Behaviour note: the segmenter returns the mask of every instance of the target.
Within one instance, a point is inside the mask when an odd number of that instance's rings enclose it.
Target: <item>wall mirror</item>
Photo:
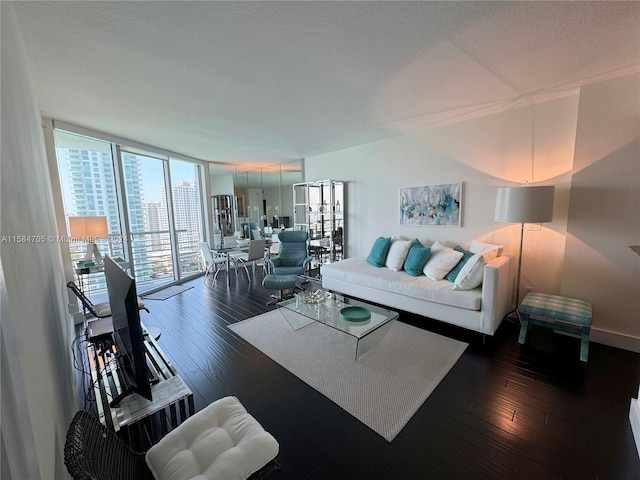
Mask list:
[[[220,202],[215,199],[220,195],[233,197],[235,232],[239,232],[247,238],[252,238],[255,234],[255,230],[259,230],[261,235],[269,235],[283,227],[290,229],[293,225],[293,184],[303,182],[303,161],[299,160],[263,167],[248,167],[240,165],[218,164],[210,164],[210,176],[212,196],[212,206],[214,210],[213,233],[218,233],[215,218],[215,204]]]

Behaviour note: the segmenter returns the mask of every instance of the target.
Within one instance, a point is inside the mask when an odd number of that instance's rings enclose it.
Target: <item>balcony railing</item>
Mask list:
[[[169,283],[177,279],[176,270],[173,260],[169,230],[134,232],[130,236],[132,255],[131,262],[139,290],[146,290],[152,286]],[[204,264],[200,250],[201,233],[185,230],[177,230],[178,266],[181,278],[204,270]],[[112,236],[108,239],[96,242],[101,253],[116,257],[125,258],[123,244],[119,236]],[[107,288],[103,274],[97,273],[83,276],[82,282],[85,291],[98,293]],[[86,250],[86,243],[75,242],[70,244],[71,258],[75,265],[78,260],[84,259]]]

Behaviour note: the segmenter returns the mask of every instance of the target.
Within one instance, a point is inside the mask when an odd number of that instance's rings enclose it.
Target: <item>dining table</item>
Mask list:
[[[246,243],[224,246],[226,245],[222,245],[214,246],[211,250],[214,255],[222,255],[226,257],[227,279],[227,283],[229,287],[231,283],[230,264],[234,254],[246,253],[249,249],[249,242]],[[268,251],[272,243],[268,238],[265,248],[265,251]]]
[[[222,245],[218,246],[214,246],[211,250],[214,255],[222,255],[226,257],[227,281],[227,285],[230,286],[231,284],[231,278],[230,267],[231,259],[234,253],[238,254],[243,253],[248,251],[249,245],[248,244],[244,245],[236,245],[226,246]]]

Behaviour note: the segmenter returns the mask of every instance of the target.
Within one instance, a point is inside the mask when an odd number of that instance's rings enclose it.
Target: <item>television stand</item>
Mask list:
[[[114,345],[106,346],[102,343],[87,343],[87,350],[93,393],[95,397],[98,417],[102,423],[128,440],[131,445],[143,443],[146,434],[147,443],[152,442],[159,432],[162,437],[170,430],[176,427],[195,412],[194,402],[192,393],[152,336],[148,335],[145,338],[145,352],[148,366],[159,380],[152,384],[152,402],[135,393],[122,398],[127,383],[123,380],[123,372],[118,366]],[[119,403],[113,407],[109,404],[120,397]]]
[[[160,379],[156,371],[155,367],[147,356],[146,358],[147,372],[147,377],[152,386],[160,382]],[[119,406],[120,402],[125,398],[135,392],[133,388],[124,387],[122,390],[109,404],[110,408],[115,408]],[[134,381],[126,369],[119,364],[118,369],[121,377],[120,379],[123,385],[131,385]],[[123,361],[118,357],[117,362]]]

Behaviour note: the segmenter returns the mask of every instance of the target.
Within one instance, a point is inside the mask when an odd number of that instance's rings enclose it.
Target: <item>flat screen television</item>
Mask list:
[[[135,392],[147,399],[152,400],[151,381],[147,365],[143,332],[141,327],[136,286],[135,280],[129,275],[115,262],[108,256],[104,257],[104,269],[113,323],[113,339],[116,349],[116,356],[120,373],[124,383],[122,393],[116,396],[110,403],[111,407],[117,406],[127,395]]]

